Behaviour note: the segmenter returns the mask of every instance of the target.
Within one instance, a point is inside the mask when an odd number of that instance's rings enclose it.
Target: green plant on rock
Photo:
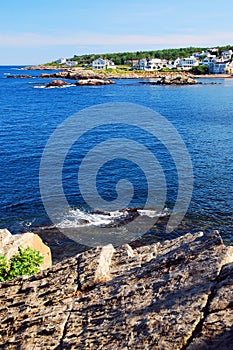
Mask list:
[[[32,275],[38,273],[40,269],[39,268],[42,263],[44,258],[37,250],[32,250],[29,246],[25,249],[19,246],[18,252],[12,256],[8,262],[7,262],[5,257],[1,255],[0,258],[0,282],[4,281],[12,279],[12,278],[24,275]]]
[[[0,255],[0,282],[2,282],[6,280],[7,273],[8,269],[8,265],[6,259],[3,255]]]

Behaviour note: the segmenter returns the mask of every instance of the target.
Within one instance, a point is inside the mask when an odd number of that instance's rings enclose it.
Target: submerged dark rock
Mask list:
[[[20,79],[22,79],[35,78],[33,76],[29,75],[8,75],[5,77],[9,78],[18,79],[16,78]]]
[[[217,231],[204,234],[200,232],[193,235],[189,234],[174,240],[140,247],[133,249],[127,244],[117,248],[110,245],[89,250],[69,259],[65,260],[49,269],[29,278],[23,277],[2,284],[0,290],[1,339],[0,343],[1,349],[140,349],[189,349],[232,349],[233,325],[233,254],[232,247],[225,247]]]

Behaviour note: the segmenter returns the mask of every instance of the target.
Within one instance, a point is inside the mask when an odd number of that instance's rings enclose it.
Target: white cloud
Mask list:
[[[133,45],[138,45],[138,47],[151,45],[152,46],[162,46],[166,47],[170,46],[187,46],[191,45],[196,46],[204,46],[231,43],[233,43],[233,34],[228,32],[226,33],[217,32],[203,35],[192,35],[186,34],[182,35],[178,34],[151,36],[153,35],[119,35],[95,33],[80,33],[63,36],[65,35],[44,35],[32,33],[10,34],[0,34],[0,46],[5,48],[9,47],[34,48],[39,47],[75,45],[111,46],[121,46],[129,45],[129,47]]]

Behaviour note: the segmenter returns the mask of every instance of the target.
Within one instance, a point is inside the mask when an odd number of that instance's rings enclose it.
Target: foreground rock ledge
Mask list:
[[[233,331],[233,254],[232,247],[226,248],[217,232],[204,234],[200,232],[193,235],[189,234],[174,240],[133,249],[128,244],[115,249],[110,245],[89,250],[62,262],[29,278],[24,277],[2,284],[0,289],[1,329],[0,349],[141,349],[189,349],[232,349]]]

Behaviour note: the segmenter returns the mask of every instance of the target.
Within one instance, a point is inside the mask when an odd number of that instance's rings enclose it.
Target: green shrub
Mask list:
[[[5,280],[5,278],[7,274],[8,267],[6,259],[4,256],[0,255],[0,282],[6,281]]]
[[[191,71],[194,74],[207,74],[209,73],[209,69],[208,65],[198,65],[200,66],[193,67]]]
[[[39,267],[42,263],[44,258],[37,250],[32,250],[29,246],[25,249],[19,247],[18,253],[13,255],[7,263],[5,256],[0,255],[0,282],[4,281],[9,280],[15,277],[25,275],[31,275],[35,274],[39,272]]]

